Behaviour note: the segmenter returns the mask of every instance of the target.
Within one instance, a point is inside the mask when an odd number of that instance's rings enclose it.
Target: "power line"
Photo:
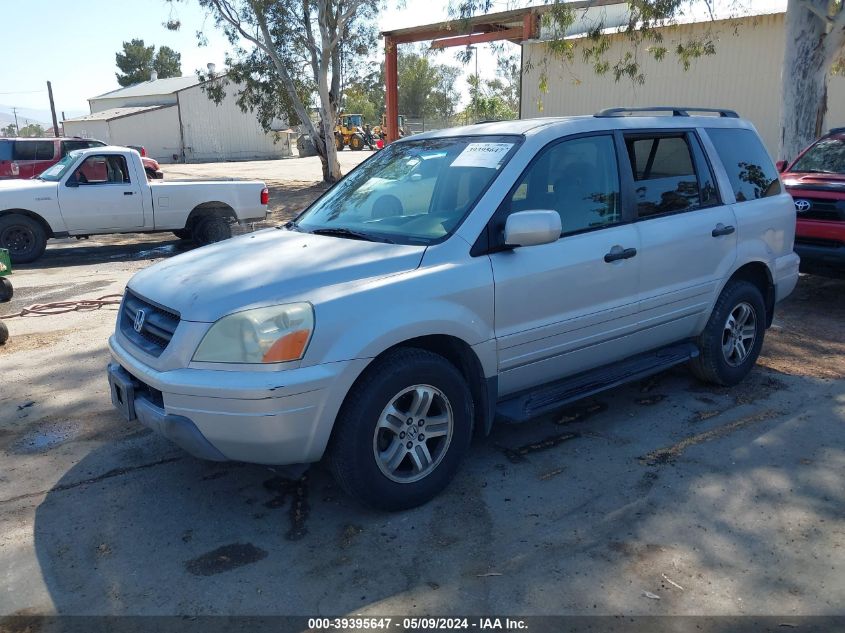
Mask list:
[[[31,94],[44,93],[48,91],[44,90],[35,90],[34,91],[30,91],[8,92],[0,92],[0,95],[8,95],[27,94]]]

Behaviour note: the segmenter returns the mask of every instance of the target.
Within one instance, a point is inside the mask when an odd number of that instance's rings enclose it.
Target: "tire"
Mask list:
[[[340,135],[336,135],[335,138],[336,147],[337,151],[341,151],[344,149],[344,145],[345,145],[343,137]]]
[[[705,328],[698,340],[700,355],[691,361],[690,366],[695,376],[705,382],[726,386],[736,385],[748,374],[756,362],[762,348],[767,320],[765,304],[762,293],[757,286],[745,280],[733,280],[728,283],[721,293]]]
[[[178,229],[171,232],[179,239],[184,240],[190,240],[192,235],[191,231],[187,229]]]
[[[461,373],[443,357],[421,349],[401,348],[390,352],[370,366],[352,387],[337,418],[329,450],[329,464],[340,486],[350,495],[370,507],[393,511],[411,508],[425,503],[442,491],[453,478],[470,445],[472,432],[473,404],[469,388]],[[429,403],[423,421],[412,410],[420,401]],[[387,412],[391,409],[404,418],[404,423]],[[419,439],[428,429],[430,436]]]
[[[6,277],[0,277],[0,303],[10,302],[13,297],[14,292],[12,282]]]
[[[191,232],[192,239],[196,245],[201,246],[221,241],[230,238],[232,234],[230,221],[227,217],[220,215],[208,215],[196,221]]]
[[[358,134],[356,134],[351,137],[349,147],[354,151],[361,151],[364,146],[364,140],[362,136]]]
[[[18,264],[31,262],[41,257],[46,248],[47,234],[41,223],[27,216],[15,213],[11,213],[0,217],[0,248],[4,248],[9,250],[12,263]]]
[[[8,329],[4,322],[0,320],[0,345],[5,344],[9,337]]]

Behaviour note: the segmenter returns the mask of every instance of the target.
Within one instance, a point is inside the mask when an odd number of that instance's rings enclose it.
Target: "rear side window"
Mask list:
[[[54,156],[54,145],[53,141],[14,141],[13,160],[18,161],[52,160]]]
[[[752,130],[742,129],[708,129],[707,133],[713,143],[729,178],[738,203],[776,195],[782,191],[777,171],[769,155],[759,138]]]
[[[638,217],[647,217],[692,210],[718,204],[713,178],[695,139],[686,133],[644,135],[625,135],[625,142],[634,180]]]
[[[8,161],[12,160],[13,150],[13,145],[11,141],[0,140],[0,161]]]

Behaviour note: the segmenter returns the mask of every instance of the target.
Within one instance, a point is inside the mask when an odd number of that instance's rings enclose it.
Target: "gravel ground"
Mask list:
[[[682,367],[519,426],[498,425],[490,437],[477,440],[459,476],[443,495],[424,507],[396,515],[367,511],[343,495],[319,463],[294,483],[261,466],[200,462],[139,425],[122,422],[110,406],[104,370],[116,309],[8,320],[13,336],[0,355],[0,614],[488,614],[843,614],[845,572],[845,281],[803,276],[796,291],[779,309],[758,366],[739,388],[723,389],[700,385]],[[56,242],[38,264],[15,271],[16,300],[0,312],[13,312],[28,304],[120,293],[133,272],[190,247],[164,234]],[[274,220],[288,217],[323,189],[305,177],[269,179],[293,160],[237,165],[238,172],[272,181]],[[233,168],[229,165],[174,167],[212,174]]]

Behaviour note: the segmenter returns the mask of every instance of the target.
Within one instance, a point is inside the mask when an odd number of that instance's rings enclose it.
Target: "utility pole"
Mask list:
[[[15,120],[15,136],[17,137],[19,132],[19,128],[17,116],[16,107],[12,107]]]
[[[47,85],[52,118],[54,133],[55,138],[60,136],[58,127],[58,123],[56,113],[53,96],[51,82],[47,80]]]

